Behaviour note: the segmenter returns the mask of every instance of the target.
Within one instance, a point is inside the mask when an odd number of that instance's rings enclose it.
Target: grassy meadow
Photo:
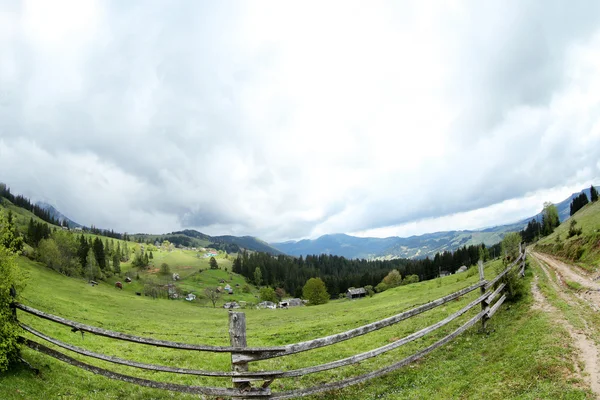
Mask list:
[[[421,360],[388,375],[348,389],[312,396],[321,399],[420,399],[475,398],[488,399],[591,398],[574,373],[572,362],[573,351],[568,342],[568,334],[541,312],[531,309],[531,297],[528,293],[519,303],[505,304],[488,324],[489,332],[481,333],[478,326]],[[20,258],[19,263],[29,276],[28,284],[21,296],[22,302],[35,308],[81,322],[121,332],[175,341],[228,346],[228,312],[221,308],[205,308],[200,303],[155,299],[137,295],[127,287],[121,291],[108,282],[92,287],[80,279],[68,278],[25,258]],[[360,301],[336,300],[324,305],[273,310],[246,309],[248,346],[273,346],[297,342],[339,332],[387,317],[455,291],[476,282],[478,274],[471,270],[465,273],[399,287]],[[58,398],[87,399],[123,398],[140,399],[196,398],[195,396],[144,388],[94,375],[25,348],[22,357],[41,371],[38,376],[22,365],[0,376],[0,399]],[[198,369],[230,370],[229,355],[157,348],[71,332],[69,328],[19,312],[19,320],[60,340],[95,351],[137,361]],[[477,297],[477,292],[390,327],[335,345],[290,356],[250,364],[251,369],[292,369],[336,360],[387,344],[442,319]],[[312,386],[376,370],[409,355],[448,334],[475,314],[475,310],[432,334],[380,356],[351,366],[297,378],[277,380],[270,386],[276,391]],[[149,379],[193,385],[230,386],[229,379],[187,376],[140,370],[86,358],[58,349],[79,360],[118,372]],[[199,269],[205,260],[176,252],[155,255],[155,260]],[[486,277],[494,276],[497,262],[486,265]],[[526,278],[528,286],[532,275],[529,271]],[[187,280],[193,280],[195,273],[191,273]],[[226,274],[223,268],[214,273]]]

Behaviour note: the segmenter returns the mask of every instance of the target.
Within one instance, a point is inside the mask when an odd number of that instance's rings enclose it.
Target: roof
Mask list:
[[[349,288],[347,292],[352,295],[356,295],[365,294],[367,293],[365,289],[363,288]]]

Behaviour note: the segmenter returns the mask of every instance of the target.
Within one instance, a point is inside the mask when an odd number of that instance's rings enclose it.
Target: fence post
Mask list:
[[[485,281],[483,260],[479,260],[478,262],[478,266],[479,276],[480,282]],[[485,332],[487,323],[487,319],[485,315],[481,318],[482,324],[482,331]],[[481,310],[483,311],[487,306],[487,305],[484,299],[481,303]],[[486,291],[485,287],[481,285],[480,292],[482,296]]]
[[[241,312],[235,312],[229,311],[229,327],[230,343],[232,347],[247,347],[246,324],[245,314]],[[248,363],[245,361],[238,361],[236,356],[240,353],[231,352],[232,372],[244,372],[248,371]],[[238,388],[242,391],[246,390],[250,388],[250,382],[238,379],[234,376],[232,380],[235,388]]]

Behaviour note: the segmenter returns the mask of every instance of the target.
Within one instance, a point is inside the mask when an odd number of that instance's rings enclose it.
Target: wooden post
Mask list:
[[[480,282],[485,281],[484,268],[483,261],[479,259],[478,263],[478,267],[479,275]],[[482,331],[485,332],[487,323],[487,319],[485,315],[484,315],[481,320],[482,320]],[[487,306],[485,300],[481,302],[481,310],[483,311]],[[482,296],[485,292],[486,290],[483,285],[480,289]]]
[[[232,347],[247,347],[246,324],[245,314],[241,312],[235,312],[229,311],[229,327],[230,343]],[[231,352],[232,371],[237,372],[244,372],[248,371],[248,363],[245,361],[239,361],[236,356],[240,353]],[[251,386],[249,380],[241,380],[234,377],[233,382],[234,387],[238,388],[242,391],[249,390]]]

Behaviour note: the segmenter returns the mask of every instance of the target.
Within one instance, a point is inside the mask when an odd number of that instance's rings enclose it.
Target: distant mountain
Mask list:
[[[404,238],[398,237],[376,238],[363,238],[342,234],[335,234],[325,235],[313,240],[290,241],[270,244],[286,254],[297,256],[311,254],[329,254],[343,256],[347,258],[375,258],[380,259],[399,258],[423,258],[429,256],[433,256],[438,252],[448,250],[455,250],[460,246],[484,243],[488,247],[501,241],[505,233],[522,230],[533,217],[541,221],[542,212],[536,215],[515,223],[475,230],[437,232]],[[556,204],[561,222],[569,218],[570,206],[573,199],[583,192],[590,198],[590,189],[586,188],[580,192],[574,193],[568,198]]]
[[[383,259],[398,258],[422,258],[435,255],[435,253],[446,250],[455,250],[460,246],[484,243],[489,246],[500,242],[506,232],[520,230],[527,224],[514,224],[477,231],[455,231],[439,232],[404,238],[398,237],[376,238],[364,238],[341,234],[325,235],[313,240],[303,240],[296,242],[292,241],[270,244],[274,247],[287,254],[297,256],[311,254],[329,254],[343,256],[347,258]]]
[[[78,227],[82,227],[82,225],[70,219],[63,214],[59,211],[53,206],[49,204],[44,202],[39,201],[35,204],[43,209],[48,211],[52,217],[60,221],[66,221],[69,228],[73,228]]]

